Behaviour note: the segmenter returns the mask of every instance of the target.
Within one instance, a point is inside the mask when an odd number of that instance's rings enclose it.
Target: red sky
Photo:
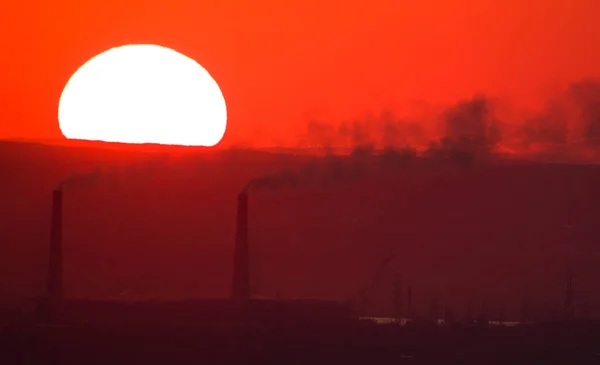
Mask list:
[[[228,104],[229,123],[224,142],[248,141],[255,143],[295,143],[300,126],[311,116],[337,121],[421,100],[437,103],[447,103],[480,92],[508,96],[517,101],[539,94],[552,85],[588,76],[600,76],[600,29],[597,25],[600,3],[595,0],[428,0],[414,1],[380,0],[349,2],[318,0],[292,1],[256,0],[225,0],[221,1],[161,0],[33,0],[4,2],[0,15],[0,30],[3,54],[0,60],[2,106],[0,110],[0,137],[59,138],[57,107],[61,91],[71,74],[88,59],[109,48],[128,43],[154,43],[173,48],[195,59],[210,71],[221,86]]]

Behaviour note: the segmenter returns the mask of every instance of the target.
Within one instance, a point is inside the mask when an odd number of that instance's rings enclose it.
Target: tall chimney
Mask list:
[[[235,244],[233,281],[232,290],[232,298],[234,301],[243,302],[250,299],[250,286],[248,242],[248,196],[246,192],[241,192],[238,196],[237,224]]]
[[[50,244],[49,255],[49,264],[47,288],[47,297],[51,308],[55,308],[59,304],[63,297],[63,279],[62,256],[62,191],[58,189],[53,191],[52,211]]]

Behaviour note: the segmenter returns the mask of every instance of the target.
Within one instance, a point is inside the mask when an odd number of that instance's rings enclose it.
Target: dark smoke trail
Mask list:
[[[277,173],[261,176],[252,180],[241,190],[246,193],[255,190],[274,190],[286,188],[299,188],[322,187],[345,182],[355,181],[384,174],[388,175],[397,173],[401,171],[400,166],[416,157],[416,150],[409,148],[398,150],[388,148],[382,153],[375,153],[373,146],[361,146],[353,149],[352,153],[347,156],[329,154],[323,157],[317,157],[296,171],[288,170]]]
[[[477,96],[472,99],[460,102],[445,111],[442,117],[445,125],[447,142],[459,148],[467,149],[473,152],[488,151],[498,142],[500,138],[497,123],[491,112],[491,106],[489,100],[484,96]]]
[[[89,187],[96,184],[106,174],[97,168],[94,171],[86,173],[77,173],[70,176],[61,182],[57,185],[56,189],[61,191],[66,189],[79,188],[84,188]]]
[[[486,95],[477,95],[469,99],[461,100],[445,108],[429,105],[408,111],[401,118],[385,108],[379,115],[369,115],[336,123],[310,122],[303,138],[307,146],[315,146],[348,149],[367,146],[374,146],[379,149],[389,147],[395,151],[406,145],[416,146],[426,156],[462,163],[466,161],[503,155],[513,158],[540,158],[547,161],[597,162],[600,155],[600,78],[584,78],[571,83],[548,99],[543,109],[534,112],[533,105],[519,107],[504,99],[493,99]]]
[[[151,158],[127,165],[105,166],[98,166],[91,171],[85,172],[75,173],[59,183],[55,189],[59,190],[82,188],[88,188],[100,183],[107,184],[114,187],[117,183],[128,181],[147,181],[153,178],[164,161],[164,156],[154,156]]]
[[[567,90],[567,97],[574,106],[576,117],[581,125],[582,132],[580,138],[585,144],[596,146],[600,145],[600,79],[593,79],[589,78],[572,83]]]

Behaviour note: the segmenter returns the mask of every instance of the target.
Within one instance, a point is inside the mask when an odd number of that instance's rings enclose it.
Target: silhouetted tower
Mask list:
[[[52,317],[63,299],[63,278],[62,255],[62,197],[63,195],[61,190],[58,189],[53,191],[52,202],[51,225],[51,231],[49,253],[49,262],[47,284],[47,299],[51,317]]]
[[[240,302],[244,302],[250,299],[251,291],[250,285],[249,262],[248,227],[248,196],[246,192],[241,192],[238,196],[236,237],[235,241],[234,266],[232,289],[232,300]]]
[[[569,266],[567,276],[567,282],[565,296],[564,316],[565,320],[572,320],[574,317],[574,300],[573,285],[572,268]]]

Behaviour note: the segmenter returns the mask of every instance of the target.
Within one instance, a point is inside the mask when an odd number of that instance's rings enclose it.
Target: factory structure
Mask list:
[[[134,302],[104,301],[68,298],[68,294],[63,291],[63,190],[57,189],[53,192],[47,287],[47,293],[40,307],[41,321],[64,325],[74,324],[129,325],[133,324],[182,325],[272,325],[281,326],[332,325],[351,324],[358,321],[358,314],[352,309],[337,302],[305,299],[289,300],[253,298],[250,283],[250,273],[248,227],[248,195],[246,191],[239,193],[237,203],[237,223],[234,252],[234,266],[232,280],[231,297],[227,299],[193,299],[181,301],[148,301]]]
[[[40,321],[48,323],[85,323],[96,322],[105,324],[132,323],[194,325],[326,325],[355,323],[368,312],[366,308],[376,282],[393,256],[386,257],[374,277],[361,293],[358,310],[334,301],[303,299],[284,300],[279,298],[267,299],[253,297],[250,278],[251,274],[250,249],[248,229],[249,198],[246,189],[238,194],[232,277],[230,299],[192,299],[180,301],[161,301],[157,300],[130,302],[105,300],[70,299],[63,286],[63,190],[55,189],[52,196],[51,226],[46,296],[42,300],[39,307]],[[411,285],[407,287],[404,293],[397,278],[393,285],[393,318],[388,318],[398,323],[414,320]],[[571,268],[569,268],[562,319],[569,320],[575,319],[575,310]],[[450,309],[445,306],[442,317],[436,300],[430,309],[429,317],[449,323],[457,321]],[[519,322],[531,323],[527,301],[523,300]],[[482,303],[481,322],[487,317],[487,311]],[[473,321],[470,305],[467,314],[467,322]],[[504,322],[504,309],[497,320]]]

